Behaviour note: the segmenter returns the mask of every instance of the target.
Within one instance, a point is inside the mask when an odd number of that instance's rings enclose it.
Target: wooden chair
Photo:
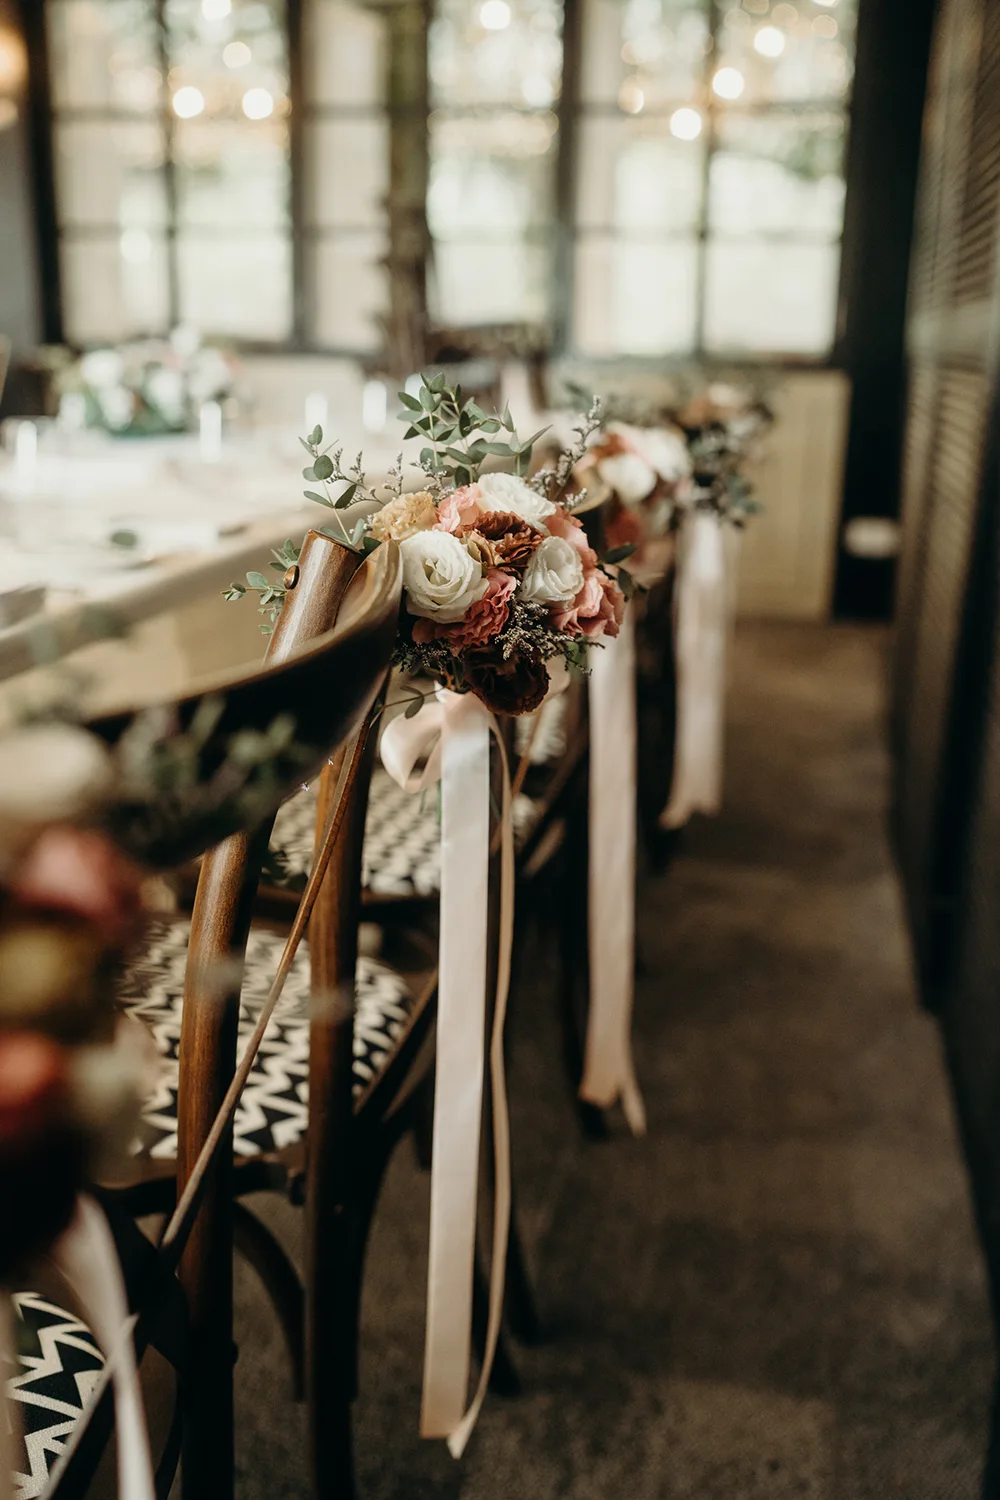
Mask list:
[[[157,1250],[136,1231],[121,1206],[134,1206],[127,1191],[106,1198],[119,1237],[132,1307],[140,1314],[135,1340],[140,1351],[161,1332],[165,1307],[178,1323],[175,1267],[187,1298],[188,1337],[184,1351],[166,1350],[182,1368],[179,1409],[184,1419],[185,1490],[219,1497],[232,1486],[231,1380],[232,1376],[231,1291],[233,1227],[232,1119],[261,1036],[235,1069],[239,987],[230,973],[221,996],[211,973],[216,957],[237,958],[246,942],[250,906],[276,803],[298,780],[324,765],[346,738],[351,748],[341,760],[345,783],[359,760],[368,718],[385,676],[396,628],[401,586],[398,552],[393,546],[379,549],[356,575],[357,558],[311,534],[290,590],[290,601],[263,668],[233,680],[209,684],[172,707],[177,724],[188,725],[209,697],[222,699],[222,713],[201,754],[200,783],[210,784],[236,730],[266,731],[280,712],[294,715],[296,754],[278,762],[271,786],[271,817],[252,833],[241,828],[237,804],[224,802],[185,809],[167,805],[142,818],[127,806],[116,807],[113,822],[122,844],[163,865],[189,858],[213,838],[226,835],[205,860],[195,914],[179,1058],[180,1198]],[[97,1375],[98,1404],[76,1413],[63,1407],[60,1433],[33,1441],[38,1463],[56,1466],[51,1477],[60,1496],[83,1493],[107,1434],[111,1414],[103,1392],[107,1376]],[[314,878],[303,895],[280,967],[286,971],[316,900],[342,826],[347,798],[339,793],[321,842]],[[51,1321],[62,1310],[22,1304],[49,1351],[57,1349]],[[117,741],[136,721],[132,711],[104,717],[90,727],[109,741]],[[168,1442],[160,1475],[163,1494],[169,1484],[177,1445]],[[101,1363],[82,1334],[62,1343]],[[21,1382],[22,1401],[38,1409],[38,1392],[28,1382]],[[132,1184],[140,1200],[156,1177]],[[336,628],[328,629],[343,601]]]

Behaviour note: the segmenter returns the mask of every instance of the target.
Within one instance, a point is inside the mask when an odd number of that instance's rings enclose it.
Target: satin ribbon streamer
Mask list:
[[[631,1037],[634,990],[637,734],[635,638],[632,610],[627,608],[619,635],[591,653],[589,686],[590,762],[589,787],[589,936],[590,994],[581,1098],[604,1108],[620,1100],[626,1120],[634,1135],[645,1134],[646,1113],[634,1072]]]
[[[717,814],[721,807],[727,634],[729,618],[729,563],[723,523],[714,513],[696,512],[685,519],[679,552],[676,617],[677,707],[673,779],[669,801],[658,819],[664,829],[683,827],[693,813]]]
[[[382,763],[400,786],[415,793],[442,781],[441,896],[436,1075],[433,1132],[427,1320],[421,1429],[423,1437],[446,1437],[453,1456],[461,1456],[485,1396],[501,1325],[510,1207],[509,1126],[504,1075],[503,1030],[509,985],[514,903],[514,857],[509,768],[496,720],[476,697],[440,689],[411,720],[399,716],[386,726],[381,743]],[[490,838],[490,736],[499,746],[503,770],[499,954],[490,1056],[495,1184],[491,1281],[485,1354],[474,1399],[467,1408],[487,1005]]]
[[[113,1383],[118,1465],[118,1493],[125,1500],[156,1500],[146,1425],[133,1344],[136,1316],[130,1315],[115,1244],[104,1214],[92,1199],[80,1195],[71,1223],[46,1258],[68,1285],[76,1305],[103,1350]],[[15,1356],[12,1341],[13,1327],[9,1303],[0,1330],[0,1366],[13,1364]],[[63,1466],[60,1462],[51,1473],[50,1487],[55,1492]],[[0,1480],[0,1495],[9,1484],[10,1465],[9,1461]],[[16,1403],[9,1403],[7,1418],[17,1416]]]

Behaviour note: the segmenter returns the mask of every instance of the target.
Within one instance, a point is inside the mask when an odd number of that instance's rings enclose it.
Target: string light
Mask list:
[[[223,20],[230,15],[232,7],[232,0],[201,0],[201,6],[203,17],[209,21]]]
[[[713,90],[718,97],[727,100],[736,100],[743,94],[745,86],[745,80],[741,72],[736,68],[727,66],[719,69],[713,77],[712,86]]]
[[[676,110],[670,117],[670,131],[676,138],[687,141],[693,141],[700,135],[703,127],[702,117],[698,111],[689,107],[683,107]]]
[[[754,38],[754,48],[762,56],[774,59],[778,57],[783,53],[786,43],[785,35],[775,26],[764,26],[758,30]]]
[[[223,50],[222,57],[224,65],[231,69],[237,69],[249,64],[252,59],[252,54],[248,45],[241,41],[232,41]]]
[[[479,11],[479,22],[487,30],[499,31],[504,29],[509,25],[512,18],[512,12],[507,0],[484,0]]]
[[[179,88],[173,95],[172,106],[174,112],[180,119],[191,119],[202,113],[205,107],[205,98],[199,89],[190,85]]]
[[[268,90],[260,87],[248,89],[244,94],[242,101],[242,109],[247,118],[253,120],[262,120],[271,116],[274,111],[274,99]]]

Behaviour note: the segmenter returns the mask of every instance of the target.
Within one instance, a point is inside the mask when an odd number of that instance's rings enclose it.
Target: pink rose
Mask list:
[[[417,619],[413,626],[413,640],[425,644],[435,640],[444,640],[456,651],[485,645],[500,633],[507,621],[509,614],[508,600],[515,590],[517,579],[497,568],[488,575],[486,591],[482,597],[471,604],[462,620],[452,624],[437,624],[426,618]]]
[[[606,634],[611,637],[617,636],[624,611],[624,598],[617,584],[596,567],[585,572],[584,584],[569,608],[552,612],[551,620],[555,628],[571,635],[583,635],[594,640]]]
[[[597,555],[590,546],[584,528],[579,520],[560,507],[552,516],[545,518],[550,533],[567,541],[580,553],[585,570],[596,567]]]
[[[454,534],[462,524],[474,523],[483,513],[480,503],[481,494],[478,485],[472,484],[455,490],[439,503],[437,509],[437,522],[434,529],[446,531]]]

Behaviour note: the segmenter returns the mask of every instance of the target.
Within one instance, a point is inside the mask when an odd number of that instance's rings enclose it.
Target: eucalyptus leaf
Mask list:
[[[328,455],[324,454],[320,454],[315,460],[313,466],[313,472],[312,476],[306,475],[307,478],[312,477],[318,480],[323,481],[330,479],[334,472],[334,464]]]

